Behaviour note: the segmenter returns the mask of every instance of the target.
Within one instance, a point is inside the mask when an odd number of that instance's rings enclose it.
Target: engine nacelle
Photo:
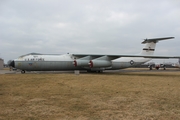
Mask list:
[[[84,67],[88,67],[89,65],[89,60],[75,60],[74,59],[73,64],[76,68],[77,66]]]
[[[111,67],[112,66],[112,62],[111,61],[103,60],[92,60],[89,62],[89,66],[92,68],[100,68]]]

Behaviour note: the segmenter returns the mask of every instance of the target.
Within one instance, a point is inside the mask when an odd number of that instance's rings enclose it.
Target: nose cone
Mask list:
[[[13,67],[14,68],[15,68],[15,64],[14,60],[10,62],[9,66]]]

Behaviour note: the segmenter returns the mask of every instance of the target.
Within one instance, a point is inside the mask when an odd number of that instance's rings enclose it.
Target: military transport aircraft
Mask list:
[[[55,55],[32,53],[25,55],[21,56],[18,58],[13,60],[10,64],[13,67],[21,70],[21,73],[25,73],[25,71],[57,71],[78,70],[86,70],[89,72],[102,72],[105,70],[114,70],[126,68],[134,66],[140,65],[154,58],[158,59],[161,58],[165,59],[174,58],[180,58],[180,56],[153,56],[153,54],[155,50],[156,43],[162,40],[172,39],[175,37],[166,37],[164,38],[143,39],[145,40],[141,43],[146,45],[145,46],[139,54],[133,55],[117,55],[97,54],[71,54]]]

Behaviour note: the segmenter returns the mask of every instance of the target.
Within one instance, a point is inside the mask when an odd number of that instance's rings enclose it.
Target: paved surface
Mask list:
[[[180,72],[180,69],[178,68],[167,68],[166,70],[162,69],[156,70],[157,69],[149,70],[149,68],[127,68],[129,69],[123,69],[118,71],[121,72]]]
[[[108,73],[112,72],[116,73],[117,72],[180,72],[180,69],[176,68],[167,68],[167,70],[159,69],[161,70],[157,70],[153,69],[155,70],[150,70],[147,68],[148,69],[144,68],[127,68],[129,69],[115,70],[112,71],[108,70],[104,71],[104,73]],[[40,74],[44,73],[48,74],[51,73],[55,74],[66,73],[73,73],[74,75],[74,71],[33,71],[29,72],[27,70],[25,74]],[[21,72],[19,71],[11,71],[7,69],[3,70],[0,70],[0,74],[21,74]],[[80,71],[80,73],[88,73],[85,71]]]
[[[62,73],[74,73],[74,71],[26,71],[25,74],[40,74],[44,73],[48,74],[51,73],[55,74]],[[11,70],[8,69],[4,69],[6,70],[0,70],[0,74],[21,74],[21,71],[19,70],[15,71],[17,70],[12,71],[14,70],[9,71]]]
[[[15,74],[16,72],[16,71],[4,70],[0,70],[0,74]]]

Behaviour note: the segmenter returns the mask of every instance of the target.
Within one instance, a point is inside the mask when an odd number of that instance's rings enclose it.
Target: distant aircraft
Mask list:
[[[89,72],[102,72],[105,70],[116,70],[131,67],[140,65],[154,58],[157,59],[164,58],[162,59],[176,58],[180,58],[180,56],[153,56],[153,54],[155,50],[156,43],[162,40],[172,39],[175,37],[167,37],[163,38],[146,39],[141,43],[146,45],[145,46],[140,53],[141,54],[131,55],[117,55],[97,54],[65,54],[61,55],[45,54],[32,53],[25,55],[21,56],[18,58],[13,60],[10,64],[13,67],[21,70],[21,73],[25,73],[25,71],[55,71],[82,70],[86,70]]]
[[[148,66],[149,70],[152,70],[154,67],[157,71],[158,70],[161,68],[163,68],[165,71],[167,66],[171,66],[171,64],[169,63],[159,63],[151,62],[151,64],[150,62]]]

